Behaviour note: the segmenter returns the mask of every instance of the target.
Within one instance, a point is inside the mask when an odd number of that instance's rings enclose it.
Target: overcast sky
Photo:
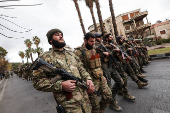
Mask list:
[[[18,53],[20,51],[25,51],[27,48],[25,44],[24,45],[24,40],[28,39],[32,40],[34,36],[38,36],[41,40],[40,46],[46,51],[51,47],[47,41],[46,34],[50,29],[54,28],[58,28],[64,32],[64,38],[66,42],[70,47],[74,48],[81,45],[83,41],[83,33],[80,24],[77,12],[73,0],[19,0],[21,1],[5,2],[0,2],[0,47],[1,46],[8,51],[7,58],[11,62],[20,62],[22,61]],[[148,11],[148,20],[153,24],[158,20],[164,21],[166,18],[170,20],[170,0],[117,0],[113,0],[113,5],[115,13],[115,16],[124,13],[134,10],[139,9],[142,11]],[[88,27],[93,24],[91,17],[90,11],[86,6],[84,0],[78,2],[82,16],[86,32],[88,32]],[[101,11],[103,20],[108,18],[111,14],[110,13],[108,0],[99,0],[101,7]],[[8,7],[2,8],[1,6],[10,5],[32,5],[34,4],[41,4],[43,5],[31,6],[18,6]],[[98,23],[98,18],[96,8],[94,3],[94,11],[96,20]],[[37,55],[34,55],[34,61],[37,57]],[[35,45],[33,43],[32,48],[35,48]],[[6,38],[8,37],[14,37],[12,38]],[[26,62],[26,59],[23,61]]]

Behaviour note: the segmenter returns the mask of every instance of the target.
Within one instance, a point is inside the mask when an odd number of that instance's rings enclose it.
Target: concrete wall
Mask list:
[[[157,37],[160,36],[163,38],[170,38],[170,21],[169,23],[158,26],[156,26],[154,27],[155,33]],[[166,34],[162,34],[161,36],[160,32],[161,30],[165,30],[166,32]]]

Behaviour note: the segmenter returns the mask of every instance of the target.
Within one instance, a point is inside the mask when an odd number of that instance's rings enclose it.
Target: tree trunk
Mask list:
[[[81,14],[78,3],[77,4],[77,0],[73,0],[75,4],[76,10],[77,10],[80,22],[84,35],[86,34],[86,33],[83,22],[81,15]]]
[[[105,33],[103,22],[101,13],[100,9],[100,5],[98,0],[95,0],[97,11],[98,16],[100,25],[100,28],[103,34],[103,38],[106,34],[106,31]]]
[[[118,36],[117,24],[116,23],[115,16],[113,8],[112,0],[109,0],[110,11],[111,13],[112,18],[112,22],[114,30],[115,37]]]
[[[97,26],[94,15],[93,8],[94,7],[90,7],[90,10],[93,21],[94,26],[95,30],[95,32],[98,32]]]
[[[30,53],[31,59],[33,64],[33,60],[32,53]]]
[[[27,58],[27,64],[28,62],[28,56]]]

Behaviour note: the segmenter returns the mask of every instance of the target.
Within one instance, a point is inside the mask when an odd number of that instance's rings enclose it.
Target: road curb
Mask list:
[[[170,53],[163,53],[165,54],[161,54],[149,55],[151,59],[151,60],[158,59],[163,59],[170,58]]]

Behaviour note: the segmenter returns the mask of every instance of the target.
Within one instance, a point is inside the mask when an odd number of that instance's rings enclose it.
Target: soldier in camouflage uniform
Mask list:
[[[128,57],[124,57],[123,60],[122,57],[120,58],[121,55],[119,55],[119,58],[122,62],[123,68],[127,74],[131,77],[133,81],[135,81],[138,86],[140,89],[143,88],[143,87],[148,85],[148,83],[141,82],[137,77],[135,74],[135,73],[131,66],[129,62],[129,58]],[[122,56],[123,55],[124,56],[124,54],[122,54],[124,52],[126,55],[127,53],[127,51],[125,49],[125,45],[122,39],[122,36],[116,36],[116,42],[118,43],[118,47],[121,51]]]
[[[116,111],[122,111],[122,109],[121,107],[117,105],[116,99],[116,95],[120,89],[123,90],[123,97],[129,100],[135,100],[135,97],[130,95],[127,89],[127,75],[124,73],[119,74],[117,70],[117,65],[119,69],[120,68],[118,64],[119,63],[115,57],[113,57],[113,53],[115,50],[114,51],[108,46],[110,42],[114,41],[113,40],[113,38],[110,33],[106,35],[105,38],[107,42],[107,44],[103,46],[102,39],[99,37],[102,36],[97,33],[95,33],[97,43],[101,42],[99,43],[101,44],[97,46],[99,47],[96,47],[96,51],[99,51],[101,58],[102,67],[103,71],[104,72],[106,73],[105,76],[107,80],[108,85],[110,88],[112,87],[112,101],[110,103],[110,108],[111,108]],[[116,83],[112,86],[111,85],[111,80],[112,78],[115,82]],[[96,45],[96,43],[94,44]]]
[[[141,72],[144,73],[145,73],[147,72],[143,70],[144,65],[146,64],[145,57],[142,51],[142,49],[138,43],[138,40],[140,39],[134,39],[133,43],[134,43],[137,50],[139,54],[138,56],[138,60]]]
[[[10,71],[12,78],[13,76],[13,70]]]
[[[135,58],[135,55],[134,57],[132,53],[133,49],[132,47],[131,49],[130,43],[131,41],[126,40],[125,45],[126,51],[127,53],[130,58],[129,63],[134,71],[136,76],[137,76],[139,80],[145,83],[146,83],[148,82],[149,81],[143,78],[147,76],[145,75],[143,75],[140,70],[140,67],[138,63]]]
[[[5,79],[9,78],[10,77],[9,73],[10,72],[6,70],[4,74],[5,74]]]
[[[101,99],[99,102],[99,98],[98,96],[93,94],[89,94],[90,102],[91,100],[92,109],[92,113],[104,113],[104,111],[109,104],[109,103],[111,100],[111,96],[112,94],[110,89],[107,84],[105,77],[103,75],[103,71],[101,67],[100,55],[96,53],[96,50],[94,48],[95,39],[95,35],[92,33],[88,33],[85,35],[84,44],[84,45],[80,47],[75,48],[75,52],[78,57],[79,55],[79,57],[83,63],[84,64],[84,68],[89,72],[93,82],[97,91],[101,91]]]
[[[58,29],[52,29],[47,33],[48,43],[52,45],[52,49],[51,50],[44,53],[40,56],[40,58],[56,67],[57,68],[62,68],[76,77],[85,80],[83,81],[87,81],[87,85],[89,85],[89,89],[87,90],[81,88],[76,86],[76,81],[72,80],[66,80],[59,79],[55,81],[56,74],[47,72],[41,69],[35,70],[33,72],[33,86],[38,90],[48,92],[53,92],[54,97],[57,103],[63,106],[66,112],[67,113],[91,113],[91,105],[88,96],[87,92],[91,93],[95,90],[94,85],[88,72],[85,70],[81,61],[71,50],[68,46],[64,46],[66,45],[64,40],[62,31]],[[70,99],[66,97],[66,95],[72,93],[72,97]]]

